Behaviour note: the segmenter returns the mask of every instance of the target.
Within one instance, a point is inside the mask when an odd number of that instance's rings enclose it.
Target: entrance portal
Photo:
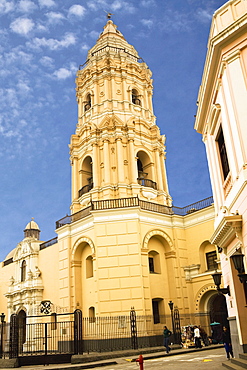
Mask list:
[[[19,347],[20,345],[22,349],[22,345],[26,342],[26,312],[23,310],[22,310],[18,313],[17,318],[19,331],[18,335],[19,339]]]
[[[220,326],[225,326],[229,327],[229,323],[227,319],[228,317],[227,307],[226,302],[225,296],[222,294],[218,294],[213,296],[212,296],[209,302],[209,306],[210,318],[211,323],[216,322],[220,323],[222,325]]]

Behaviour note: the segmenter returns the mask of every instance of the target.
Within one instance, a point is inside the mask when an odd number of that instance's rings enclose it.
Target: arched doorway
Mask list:
[[[17,316],[18,325],[19,331],[18,335],[19,341],[19,347],[21,351],[22,349],[23,344],[26,342],[26,312],[24,310],[20,310]]]
[[[209,302],[209,306],[210,318],[211,323],[216,322],[220,323],[223,326],[229,326],[229,323],[227,319],[228,315],[226,301],[225,296],[222,294],[219,294],[212,296]]]
[[[222,294],[217,294],[212,297],[209,302],[209,309],[210,316],[212,336],[213,343],[221,343],[222,341],[222,330],[223,326],[229,327],[229,323],[227,319],[228,318],[228,314],[225,296]]]
[[[74,303],[76,307],[81,308],[85,312],[89,312],[89,307],[95,307],[94,282],[94,248],[93,244],[91,240],[86,238],[82,238],[77,241],[74,247],[73,256],[73,260],[72,264],[74,279],[74,285],[75,289],[74,291],[75,303]]]

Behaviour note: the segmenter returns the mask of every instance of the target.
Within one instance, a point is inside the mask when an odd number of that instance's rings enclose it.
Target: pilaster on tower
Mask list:
[[[164,161],[165,157],[165,137],[160,134],[153,111],[152,98],[153,88],[150,70],[140,57],[134,47],[129,44],[113,22],[109,20],[100,35],[95,46],[89,50],[87,60],[77,73],[76,84],[76,93],[78,105],[78,122],[75,135],[72,135],[70,145],[72,169],[72,212],[76,212],[84,207],[92,200],[114,199],[135,197],[165,205],[171,205],[171,199],[169,195]]]

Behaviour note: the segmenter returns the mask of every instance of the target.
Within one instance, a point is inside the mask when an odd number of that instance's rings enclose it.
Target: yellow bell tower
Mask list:
[[[88,53],[87,61],[81,67],[77,74],[76,83],[76,91],[78,106],[78,123],[75,135],[72,135],[70,147],[71,153],[72,175],[72,200],[71,209],[72,213],[76,212],[87,206],[91,200],[117,199],[137,197],[141,199],[164,205],[171,206],[171,198],[168,191],[167,179],[164,161],[165,157],[165,137],[161,135],[153,112],[152,99],[153,88],[150,69],[138,55],[137,51],[125,39],[112,20],[108,20],[96,44]]]

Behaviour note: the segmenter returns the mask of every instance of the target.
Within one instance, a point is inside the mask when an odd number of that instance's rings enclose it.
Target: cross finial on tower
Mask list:
[[[111,16],[115,14],[104,11],[107,13],[106,17],[108,18],[106,19],[111,19]]]

